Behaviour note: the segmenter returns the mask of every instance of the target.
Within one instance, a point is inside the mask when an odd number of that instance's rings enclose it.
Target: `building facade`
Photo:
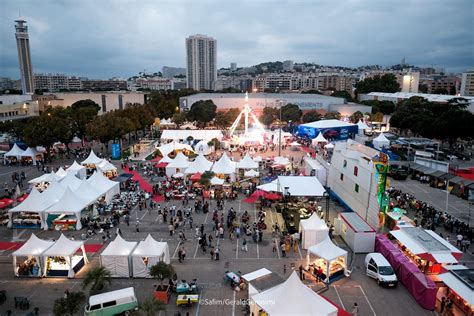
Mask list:
[[[39,110],[38,101],[34,100],[31,95],[0,95],[0,121],[12,120],[25,118],[39,115]]]
[[[155,90],[170,90],[174,89],[174,83],[172,79],[162,78],[156,77],[158,78],[138,78],[135,82],[136,89],[137,88]]]
[[[93,91],[123,91],[127,90],[127,82],[124,80],[82,80],[81,82],[83,91],[84,90]]]
[[[32,94],[35,92],[33,72],[31,58],[29,41],[28,28],[25,20],[17,20],[14,22],[18,23],[15,26],[16,31],[15,35],[17,44],[18,58],[19,62],[21,85],[23,94]]]
[[[187,69],[186,73],[187,81],[187,87],[198,91],[201,90],[210,90],[214,89],[214,85],[217,78],[217,43],[214,38],[203,35],[194,35],[186,38],[186,43]]]
[[[82,79],[77,77],[70,77],[63,74],[52,74],[34,74],[34,80],[36,89],[45,91],[54,92],[65,90],[82,90]]]
[[[462,74],[461,85],[460,92],[461,96],[474,96],[474,70],[472,71],[466,72]]]
[[[385,185],[385,183],[379,183],[385,175],[381,175],[377,170],[376,166],[379,162],[380,152],[351,140],[347,140],[347,142],[337,142],[334,151],[331,161],[328,178],[327,185],[330,189],[331,194],[341,201],[346,207],[357,213],[370,225],[376,229],[380,226],[380,213],[381,207],[379,203],[380,195],[386,190],[382,190],[381,185]]]

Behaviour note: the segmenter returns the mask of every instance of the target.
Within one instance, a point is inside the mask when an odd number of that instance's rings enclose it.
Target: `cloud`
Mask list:
[[[293,1],[272,0],[248,1],[173,0],[154,1],[102,0],[62,1],[45,0],[39,6],[36,0],[2,0],[0,4],[0,76],[19,77],[14,36],[14,20],[18,18],[19,9],[28,22],[34,72],[57,72],[94,78],[127,77],[145,69],[151,72],[160,70],[162,66],[185,66],[185,37],[198,33],[212,36],[218,40],[218,67],[227,66],[232,62],[237,62],[239,66],[250,66],[261,62],[287,59],[333,65],[355,66],[369,64],[392,65],[406,57],[409,63],[420,65],[434,64],[458,71],[474,66],[474,40],[472,28],[474,2],[467,0],[439,1],[417,0],[403,0],[395,2],[366,0],[356,1],[305,0]]]

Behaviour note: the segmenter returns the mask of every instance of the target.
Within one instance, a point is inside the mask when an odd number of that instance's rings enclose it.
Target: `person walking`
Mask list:
[[[174,229],[174,225],[173,224],[171,220],[168,227],[170,236],[173,236]]]
[[[136,225],[136,232],[139,232],[139,220],[137,220]]]
[[[277,252],[277,245],[276,240],[273,240],[272,252],[274,253]]]
[[[359,310],[358,305],[356,301],[352,307],[351,314],[353,316],[358,316],[358,314]]]
[[[285,243],[281,243],[281,247],[282,257],[286,257],[286,245]]]
[[[181,257],[183,262],[185,259],[186,253],[186,251],[183,245],[181,248]]]
[[[178,259],[181,264],[182,261],[182,252],[181,247],[178,251]]]
[[[243,237],[242,246],[242,251],[244,251],[248,252],[247,244],[247,240],[244,238]]]
[[[220,251],[219,247],[216,246],[215,251],[215,259],[217,262],[220,258]]]

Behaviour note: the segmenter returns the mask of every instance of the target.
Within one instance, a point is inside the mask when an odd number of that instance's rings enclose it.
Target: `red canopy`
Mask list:
[[[156,163],[158,162],[163,158],[158,156],[154,158],[149,162]]]
[[[169,164],[165,162],[161,162],[154,165],[156,166],[154,167],[159,168],[164,168]]]
[[[197,172],[197,173],[194,174],[189,178],[193,181],[197,181],[201,179],[201,173]]]
[[[17,198],[18,203],[19,202],[23,202],[28,196],[28,194],[25,194]]]
[[[2,198],[4,199],[0,199],[0,209],[1,209],[5,208],[9,206],[13,203],[13,200],[8,198]]]
[[[275,193],[266,193],[264,196],[265,199],[272,200],[277,200],[281,198],[281,196],[279,194]]]
[[[256,198],[265,196],[265,192],[261,190],[256,190],[256,191],[252,193],[251,197]]]

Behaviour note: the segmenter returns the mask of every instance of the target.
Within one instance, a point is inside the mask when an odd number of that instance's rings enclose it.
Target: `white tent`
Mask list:
[[[133,277],[150,277],[149,273],[150,267],[161,261],[162,261],[168,264],[170,263],[169,247],[167,242],[159,242],[152,238],[153,237],[149,234],[146,239],[140,242],[133,252],[132,255]]]
[[[210,181],[211,185],[223,185],[225,181],[223,180],[225,179],[221,179],[217,177],[212,177]]]
[[[131,266],[132,268],[131,259],[131,255],[136,246],[137,246],[138,242],[132,242],[126,241],[118,234],[115,239],[103,250],[99,257],[101,266],[105,268],[110,272],[112,277],[125,277],[127,278],[131,276]]]
[[[183,172],[189,167],[190,163],[187,157],[181,152],[180,152],[176,155],[175,159],[166,166],[166,173],[169,177],[177,173],[181,173]]]
[[[205,155],[209,155],[212,151],[213,146],[209,146],[208,141],[204,140],[201,140],[194,146],[195,152],[201,154]]]
[[[235,169],[236,165],[236,162],[234,161],[224,152],[221,157],[223,159],[230,165],[232,165]]]
[[[364,130],[371,128],[366,124],[366,123],[361,120],[359,120],[359,122],[357,124],[358,128],[358,132],[359,134],[363,134]]]
[[[61,167],[60,167],[56,173],[57,176],[61,178],[62,178],[66,177],[68,173]]]
[[[180,143],[175,141],[171,141],[173,142],[168,143],[158,147],[158,148],[163,156],[169,155],[172,152],[176,150],[187,150],[193,152],[194,152],[193,148],[189,145]]]
[[[27,242],[24,243],[19,249],[12,253],[13,259],[13,266],[15,275],[18,276],[17,257],[33,257],[35,260],[37,265],[34,271],[38,274],[32,276],[41,277],[43,272],[44,260],[42,256],[43,251],[44,252],[54,244],[54,241],[50,241],[39,239],[35,234],[31,234],[31,235]]]
[[[328,142],[326,138],[325,138],[321,132],[319,132],[318,136],[316,138],[312,139],[312,145],[315,146],[319,143],[326,143]]]
[[[274,158],[274,165],[281,165],[286,166],[290,164],[291,163],[289,159],[285,157],[278,156]]]
[[[322,197],[326,191],[317,178],[313,176],[278,176],[278,184],[281,192],[286,196],[301,196],[303,197],[316,196]]]
[[[336,146],[334,144],[330,143],[329,143],[325,145],[324,148],[328,149],[332,149]]]
[[[94,174],[86,180],[92,185],[92,186],[104,195],[105,193],[105,198],[107,203],[108,203],[113,199],[114,195],[119,194],[120,192],[120,183],[118,182],[112,181],[107,178],[104,176],[99,172],[94,172]]]
[[[234,175],[235,171],[235,165],[228,157],[225,153],[224,153],[220,159],[216,162],[214,164],[212,168],[212,171],[217,174],[219,174]]]
[[[12,157],[16,157],[17,159],[21,159],[21,157],[24,152],[25,151],[18,147],[18,146],[15,142],[13,146],[6,154],[5,152],[4,156],[5,158]]]
[[[257,156],[253,158],[254,161],[258,163],[263,161],[263,158],[261,156]]]
[[[32,159],[33,165],[36,165],[36,156],[39,155],[43,156],[43,154],[38,152],[35,148],[29,147],[21,154],[21,157],[29,157]]]
[[[289,315],[310,316],[337,316],[338,309],[307,286],[300,280],[295,270],[285,282],[257,294],[251,296],[251,312],[257,316],[259,309],[263,309],[268,316],[285,316]]]
[[[237,165],[236,165],[238,169],[257,169],[259,166],[258,162],[256,162],[252,159],[248,153],[247,153],[241,161],[237,162]]]
[[[373,142],[374,148],[379,149],[388,148],[390,145],[390,140],[384,136],[383,132],[379,134],[379,136],[374,139],[373,138]]]
[[[82,141],[79,137],[75,136],[74,136],[71,142],[74,143],[82,143]]]
[[[245,177],[250,177],[252,178],[257,177],[259,176],[259,172],[254,170],[247,170],[249,171],[245,171],[244,174]]]
[[[75,274],[74,267],[78,263],[75,259],[75,254],[80,248],[82,251],[82,256],[84,260],[84,264],[88,264],[88,261],[84,247],[84,241],[79,241],[71,240],[61,234],[60,238],[49,248],[42,254],[45,261],[49,257],[64,257],[66,261],[66,266],[68,270],[67,278],[74,278]],[[44,275],[48,274],[47,273],[47,264],[44,265]]]
[[[207,171],[211,170],[212,164],[212,162],[206,159],[203,154],[199,154],[194,161],[190,163],[188,168],[183,172],[186,174],[194,174],[198,172],[202,174],[203,173]]]
[[[257,186],[257,189],[267,192],[281,192],[281,191],[278,185],[278,179],[276,179],[271,182]]]
[[[344,269],[347,264],[347,251],[336,246],[328,236],[323,240],[323,241],[319,243],[308,248],[307,255],[307,265],[310,266],[310,255],[313,255],[326,261],[326,270],[322,269],[326,275],[326,282],[329,282],[329,274],[331,262],[343,256]]]
[[[289,144],[289,145],[293,147],[298,147],[302,145],[296,141],[294,141]]]
[[[95,203],[95,202],[105,193],[100,191],[95,187],[94,187],[85,179],[83,179],[80,185],[75,192],[77,194],[88,203],[91,204]],[[94,208],[94,214],[92,215],[97,215],[95,207]]]
[[[63,195],[56,203],[49,207],[45,211],[45,219],[50,214],[62,214],[75,215],[76,219],[76,229],[79,230],[82,228],[81,219],[81,213],[83,209],[87,207],[91,203],[89,203],[78,196],[68,187]],[[44,225],[47,226],[47,223]]]
[[[66,171],[69,173],[72,173],[78,177],[78,178],[83,179],[86,177],[86,168],[75,161],[74,161],[72,165],[69,167],[68,167]]]
[[[111,171],[113,171],[112,172],[117,170],[117,168],[111,163],[106,159],[102,159],[102,161],[98,164],[96,166],[97,169],[104,173]]]
[[[66,188],[70,188],[72,191],[76,191],[79,187],[81,185],[82,181],[73,174],[71,173],[70,173],[65,177],[59,181],[61,185],[62,185]]]
[[[317,214],[318,213],[314,213],[307,219],[301,220],[299,225],[300,231],[302,235],[302,248],[307,249],[311,246],[317,244],[321,242],[328,236],[329,230],[326,224]]]
[[[29,181],[27,182],[30,184],[37,184],[47,182],[52,182],[53,180],[60,181],[62,178],[55,173],[53,172],[49,173],[47,173],[40,176]]]
[[[59,200],[59,199],[64,193],[66,189],[62,184],[57,181],[58,180],[52,179],[54,180],[50,181],[48,187],[41,194],[41,199],[44,203],[44,205],[49,204],[48,206],[49,206],[53,204]]]
[[[13,213],[24,212],[31,212],[38,213],[40,220],[40,226],[43,227],[44,219],[43,209],[41,209],[41,205],[43,205],[42,201],[42,195],[36,188],[32,188],[31,192],[25,200],[18,205],[8,211],[9,221],[7,225],[10,229],[13,225]]]
[[[81,165],[94,165],[99,164],[102,160],[101,158],[97,157],[93,150],[91,149],[89,156],[83,161],[82,160]]]

